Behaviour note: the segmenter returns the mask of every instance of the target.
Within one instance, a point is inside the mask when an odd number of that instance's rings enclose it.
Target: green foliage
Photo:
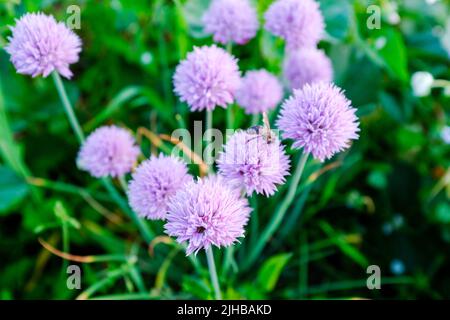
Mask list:
[[[395,1],[391,0],[319,0],[326,24],[326,37],[319,45],[332,60],[335,81],[352,101],[361,122],[360,137],[349,150],[323,164],[309,160],[294,201],[277,230],[255,262],[245,270],[241,267],[287,192],[286,184],[272,197],[251,197],[255,209],[240,245],[236,245],[230,264],[222,264],[228,254],[223,250],[215,250],[220,282],[225,299],[383,298],[387,299],[450,298],[450,287],[448,247],[450,243],[450,146],[442,138],[443,127],[450,125],[450,98],[438,84],[427,97],[415,97],[410,82],[416,71],[430,72],[435,79],[450,80],[449,38],[450,30],[450,1],[442,0],[432,5],[422,0]],[[0,299],[66,298],[115,299],[213,299],[214,295],[203,252],[194,257],[185,258],[183,246],[165,238],[161,222],[146,222],[153,239],[149,249],[123,204],[117,206],[117,199],[126,197],[116,180],[108,186],[118,190],[113,198],[103,183],[78,170],[75,161],[79,147],[68,123],[51,79],[32,78],[16,74],[5,50],[0,52]],[[100,125],[116,123],[136,132],[143,127],[155,133],[169,134],[179,126],[191,129],[194,121],[203,119],[203,113],[192,113],[172,92],[172,76],[176,66],[194,46],[213,43],[203,31],[200,18],[209,0],[116,1],[75,1],[81,10],[81,29],[76,31],[84,41],[80,62],[72,66],[74,79],[63,82],[86,135]],[[285,43],[262,28],[256,38],[245,45],[232,47],[242,70],[265,68],[281,77]],[[5,47],[14,19],[29,11],[43,11],[63,20],[67,18],[66,7],[74,1],[10,0],[0,3],[0,48]],[[82,267],[82,290],[67,290],[65,268],[69,262]],[[379,264],[382,274],[382,290],[368,290],[366,286],[366,266]],[[368,5],[377,5],[381,10],[381,29],[368,29]],[[70,262],[45,249],[42,240],[54,249],[90,260],[86,262]],[[234,105],[235,127],[247,128],[252,120]],[[214,127],[225,129],[226,111],[215,110]],[[271,0],[254,1],[261,19]],[[143,136],[142,151],[146,157],[155,147]],[[395,259],[404,264],[404,273],[396,274],[390,266]],[[392,4],[398,5],[399,23],[391,23]],[[299,153],[287,149],[294,162]],[[171,144],[165,142],[159,151],[166,151]],[[278,114],[276,109],[270,116],[273,121]]]
[[[10,169],[4,166],[0,166],[0,216],[11,212],[11,209],[21,201],[22,201],[27,194],[29,190],[28,185]]]
[[[264,263],[261,267],[258,273],[257,280],[259,286],[263,292],[268,293],[272,291],[275,287],[281,273],[288,262],[292,256],[292,254],[279,254],[270,258],[266,261]]]

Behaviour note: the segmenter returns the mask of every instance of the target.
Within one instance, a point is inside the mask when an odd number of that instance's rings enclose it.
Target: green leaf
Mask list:
[[[121,90],[111,101],[102,112],[89,122],[86,126],[87,131],[91,131],[114,114],[116,112],[125,104],[136,97],[142,90],[142,88],[135,86],[129,86]]]
[[[182,285],[183,291],[190,293],[197,298],[202,299],[207,299],[211,297],[212,293],[208,285],[202,280],[198,278],[192,278],[185,276],[184,276],[182,281]]]
[[[427,142],[426,136],[421,127],[417,125],[408,125],[410,126],[405,126],[397,129],[394,134],[396,146],[399,152],[404,153],[420,150]]]
[[[291,257],[293,253],[283,253],[274,256],[269,259],[263,264],[258,273],[257,281],[259,285],[265,292],[269,292],[274,289],[280,275],[282,271]]]
[[[345,239],[337,232],[332,228],[332,226],[324,221],[321,221],[319,224],[321,228],[340,250],[351,259],[365,269],[369,264],[367,258],[358,250],[354,247],[345,241]]]
[[[28,186],[23,179],[19,177],[9,168],[4,166],[0,166],[0,215],[3,214],[4,215],[10,212],[10,210],[26,196],[29,190]]]
[[[375,170],[371,172],[367,178],[367,181],[369,185],[373,187],[381,190],[387,187],[387,178],[385,172],[384,172],[380,170]]]
[[[75,219],[71,217],[64,205],[62,201],[56,201],[55,205],[54,206],[54,213],[57,218],[61,220],[61,222],[65,222],[72,226],[72,227],[76,229],[80,229],[81,227],[81,223]]]
[[[146,102],[149,105],[155,110],[157,111],[159,116],[171,124],[176,125],[174,112],[174,108],[165,105],[159,94],[154,90],[150,88],[142,88],[141,96]]]
[[[329,1],[321,0],[320,3],[320,9],[324,15],[327,33],[334,38],[342,40],[342,39],[346,38],[349,32],[351,17],[353,14],[353,8],[348,0],[339,0]]]
[[[267,299],[267,297],[266,293],[261,290],[257,285],[256,287],[253,283],[249,283],[247,282],[245,283],[239,287],[239,292],[245,297],[250,300],[263,300]],[[233,298],[227,295],[226,299],[231,299]]]
[[[208,36],[204,31],[202,19],[204,13],[209,5],[209,0],[188,0],[182,7],[182,8],[186,22],[189,28],[189,35],[194,38],[198,39],[200,38],[204,38]]]
[[[446,224],[450,224],[450,205],[446,203],[440,203],[437,207],[435,213],[436,220],[441,223]]]
[[[399,122],[402,122],[404,117],[400,106],[397,102],[394,97],[389,94],[384,92],[380,92],[379,96],[380,102],[383,108],[389,116],[390,116],[395,120]]]
[[[385,45],[379,52],[380,56],[382,57],[386,64],[392,76],[400,80],[406,84],[409,80],[409,76],[407,66],[407,54],[405,44],[401,34],[395,29],[386,27],[381,30],[382,34],[380,36],[385,38]]]

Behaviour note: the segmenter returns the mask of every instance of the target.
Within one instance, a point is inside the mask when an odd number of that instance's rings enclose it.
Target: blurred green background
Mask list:
[[[321,7],[327,26],[327,37],[319,44],[333,61],[336,83],[346,90],[361,119],[361,137],[350,150],[326,163],[313,185],[305,178],[298,196],[278,231],[250,271],[232,270],[225,275],[218,264],[224,297],[237,299],[274,298],[283,299],[352,298],[391,299],[450,298],[450,169],[450,148],[443,129],[450,124],[450,89],[436,88],[427,97],[415,97],[411,85],[411,76],[418,71],[427,71],[437,79],[450,80],[450,2],[417,0],[397,1],[321,0]],[[182,250],[164,237],[157,237],[149,251],[129,218],[113,203],[101,184],[76,168],[75,159],[78,147],[51,80],[17,75],[4,50],[0,50],[0,299],[147,298],[156,299],[213,298],[203,254],[193,261],[184,257]],[[81,29],[75,32],[84,40],[80,62],[73,65],[74,79],[64,83],[86,133],[102,124],[115,123],[136,130],[142,126],[156,133],[169,133],[181,126],[191,127],[194,120],[203,120],[203,113],[192,113],[173,95],[171,79],[175,66],[195,45],[210,44],[213,40],[202,32],[201,16],[208,4],[207,0],[98,1],[0,0],[0,47],[4,47],[15,19],[27,12],[42,11],[63,20],[70,16],[65,9],[74,3],[81,8]],[[283,42],[262,29],[247,45],[232,48],[242,71],[264,67],[280,76],[284,51]],[[282,188],[273,198],[254,197],[260,227],[265,224],[286,190]],[[68,264],[78,264],[82,271],[81,290],[69,290],[66,285]],[[382,290],[368,290],[366,267],[377,264],[381,269]],[[236,249],[237,266],[257,235],[254,224],[247,227],[247,236]],[[368,5],[377,5],[381,10],[381,29],[367,29]],[[57,249],[82,257],[80,262],[69,262],[51,253],[40,244],[38,238]],[[235,127],[247,127],[251,121],[235,106]],[[214,127],[225,128],[225,113],[219,109],[215,114]],[[271,0],[254,1],[261,17]],[[311,161],[306,168],[307,175],[317,173],[321,165]],[[148,156],[152,145],[144,137],[141,150]],[[154,233],[163,235],[162,223],[151,222]]]

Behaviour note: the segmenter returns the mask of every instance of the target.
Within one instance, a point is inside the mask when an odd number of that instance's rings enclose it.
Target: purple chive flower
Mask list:
[[[237,103],[244,108],[247,114],[256,114],[264,112],[274,108],[280,103],[283,95],[283,89],[277,78],[273,75],[265,70],[259,70],[255,71],[248,71],[242,79],[242,82],[240,87],[236,94]]]
[[[203,20],[206,32],[212,34],[214,41],[224,44],[231,42],[239,44],[245,44],[256,35],[259,25],[256,11],[250,4],[248,0],[213,0],[210,6],[204,15]]]
[[[27,13],[18,20],[16,20],[16,26],[11,28],[12,32],[12,36],[8,37],[9,43],[5,49],[11,56],[11,61],[14,65],[18,73],[31,75],[33,78],[40,75],[46,77],[55,70],[64,77],[68,78],[72,78],[72,73],[69,69],[69,65],[78,61],[81,48],[81,40],[73,31],[66,27],[64,23],[56,21],[53,16],[48,16],[42,13]]]
[[[355,114],[356,109],[351,106],[351,102],[344,95],[341,89],[334,85],[329,83],[318,82],[311,85],[307,84],[300,90],[294,90],[294,94],[284,102],[277,123],[278,127],[283,131],[282,137],[285,139],[294,139],[293,148],[303,148],[305,153],[311,153],[313,157],[321,161],[331,157],[336,153],[349,147],[350,141],[358,138],[359,124],[358,119]]]
[[[265,28],[274,35],[282,37],[286,42],[288,49],[297,49],[303,47],[314,47],[322,38],[324,31],[324,20],[319,8],[319,4],[313,0],[277,0],[268,9],[265,14]]]
[[[216,106],[220,106],[224,108],[234,100],[234,95],[240,84],[240,73],[238,69],[237,60],[222,48],[213,45],[211,46],[195,47],[193,52],[189,53],[186,59],[177,66],[174,77],[174,85],[176,94],[179,95],[181,101],[185,101],[190,107],[192,111],[213,110]]]
[[[245,191],[249,197],[254,192],[268,196],[273,195],[277,189],[277,184],[285,184],[285,178],[289,173],[289,159],[283,147],[273,131],[270,135],[270,139],[267,135],[256,132],[254,128],[246,131],[238,131],[230,137],[217,161],[219,172],[231,185]]]
[[[188,174],[187,166],[184,162],[177,158],[161,154],[158,156],[151,156],[150,159],[141,163],[133,174],[129,187],[128,196],[130,205],[134,211],[138,213],[139,216],[150,219],[165,219],[167,212],[169,199],[185,184],[192,181],[192,177]]]
[[[314,48],[304,49],[289,52],[285,59],[283,69],[284,76],[288,81],[291,89],[300,89],[307,83],[311,84],[315,82],[332,82],[333,78],[333,71],[332,64],[330,60],[323,51]]]
[[[135,140],[131,133],[126,129],[111,125],[98,128],[87,137],[86,141],[82,145],[77,158],[77,164],[80,169],[87,171],[93,176],[98,178],[110,176],[113,177],[119,177],[131,171],[135,163],[140,152],[139,148],[136,144]]]
[[[248,204],[247,199],[240,197],[239,192],[227,185],[224,179],[219,176],[208,176],[206,177],[186,184],[182,190],[178,191],[169,203],[167,222],[165,225],[165,232],[169,235],[177,238],[178,243],[188,241],[188,245],[186,254],[196,253],[202,248],[206,249],[213,245],[218,247],[231,245],[238,241],[237,239],[244,236],[244,227],[247,223],[251,209]]]

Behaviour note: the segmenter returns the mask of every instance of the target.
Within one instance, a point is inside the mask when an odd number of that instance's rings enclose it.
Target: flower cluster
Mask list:
[[[130,132],[126,129],[115,126],[105,126],[96,129],[93,133],[90,134],[78,153],[77,162],[78,167],[89,172],[94,177],[100,178],[103,177],[121,177],[130,172],[137,160],[140,150]]]
[[[222,177],[218,176],[209,176],[188,184],[172,198],[169,204],[167,219],[165,226],[166,233],[171,236],[176,237],[178,242],[182,243],[188,240],[188,245],[186,254],[197,253],[202,247],[206,249],[212,245],[219,247],[233,245],[237,239],[244,236],[244,228],[247,223],[251,210],[246,199],[241,197],[238,191],[230,187]]]
[[[179,96],[181,101],[185,101],[190,107],[192,111],[212,110],[217,106],[225,107],[234,101],[234,95],[240,84],[240,74],[236,59],[223,49],[213,45],[213,46],[194,47],[194,51],[188,54],[187,58],[178,65],[175,72],[174,79],[175,92]]]
[[[212,34],[214,41],[224,44],[230,43],[245,44],[256,35],[259,25],[256,11],[250,4],[248,0],[213,0],[207,11],[203,16],[203,20],[206,32]]]
[[[61,22],[57,23],[53,16],[48,16],[41,13],[29,13],[18,19],[15,27],[11,27],[12,32],[12,36],[8,37],[9,43],[5,49],[10,55],[13,63],[18,73],[30,75],[34,77],[41,75],[46,77],[55,70],[63,76],[67,78],[72,78],[72,73],[69,68],[69,65],[78,61],[81,48],[81,40],[73,31],[68,28]]]
[[[152,219],[165,219],[169,200],[175,193],[187,183],[191,181],[192,177],[188,173],[187,165],[179,159],[174,157],[165,156],[161,154],[158,156],[152,156],[147,160],[142,162],[133,174],[129,187],[128,195],[130,204],[133,210],[138,213],[141,217]]]
[[[246,198],[254,193],[270,196],[274,195],[278,186],[285,183],[290,170],[290,162],[283,145],[270,126],[267,111],[275,109],[283,97],[283,89],[276,76],[263,69],[248,71],[242,79],[237,59],[224,49],[213,45],[194,48],[177,67],[173,78],[175,94],[194,111],[207,110],[210,117],[216,106],[225,108],[236,100],[248,115],[263,113],[264,125],[238,131],[230,137],[217,161],[218,173],[195,179],[188,172],[188,166],[180,159],[166,155],[153,156],[139,164],[132,176],[127,193],[130,206],[141,218],[166,220],[164,232],[181,242],[188,242],[187,255],[215,246],[220,247],[232,245],[244,235],[251,209]],[[324,23],[317,3],[313,0],[276,0],[265,13],[265,29],[285,39],[288,51],[284,63],[284,75],[294,92],[282,105],[277,124],[284,139],[293,139],[293,149],[303,149],[304,153],[322,161],[349,147],[351,141],[358,138],[359,124],[353,108],[341,89],[332,84],[333,71],[330,60],[316,47],[323,33]],[[62,23],[57,23],[53,17],[39,13],[24,15],[12,29],[6,49],[18,73],[47,77],[53,70],[68,78],[72,76],[69,65],[77,61],[82,41]],[[98,178],[112,177],[121,179],[132,171],[137,162],[140,150],[132,134],[126,129],[112,125],[98,128],[83,142],[77,157],[77,166]],[[223,44],[233,43],[244,44],[256,35],[259,26],[256,11],[247,0],[214,0],[204,16],[205,31],[213,34],[214,40]],[[300,182],[300,175],[296,173],[292,179]],[[288,192],[291,202],[296,193]],[[290,203],[284,203],[283,210],[287,210]],[[72,124],[74,119],[69,112]]]
[[[242,79],[242,83],[236,94],[236,100],[239,105],[244,108],[245,112],[248,114],[256,114],[268,111],[276,107],[280,102],[283,96],[283,90],[281,85],[277,78],[272,74],[265,70],[261,69],[262,70],[248,71]]]
[[[313,0],[276,0],[269,8],[265,14],[265,28],[272,33],[283,38],[286,42],[287,47],[292,50],[307,47],[315,47],[324,34],[324,20],[317,2]]]
[[[284,61],[283,68],[284,76],[287,80],[291,89],[301,89],[306,84],[311,84],[315,82],[331,82],[333,78],[333,68],[330,60],[323,51],[313,48],[308,48],[306,49],[298,50],[288,53]]]
[[[317,159],[321,161],[330,158],[336,153],[349,147],[350,141],[358,138],[358,120],[355,114],[356,109],[351,107],[351,103],[344,95],[341,89],[332,84],[319,82],[311,85],[307,84],[300,90],[295,90],[294,95],[284,102],[277,123],[278,127],[283,131],[282,135],[284,139],[294,139],[293,148],[303,148],[305,153],[310,153]]]
[[[224,152],[219,156],[218,163],[219,173],[228,180],[230,184],[245,191],[248,196],[254,192],[268,196],[273,195],[277,189],[276,185],[285,183],[285,178],[289,173],[289,160],[280,142],[274,132],[267,133],[270,137],[261,132],[261,128],[257,127],[256,129],[250,129],[246,131],[239,131],[230,137],[224,148]]]

